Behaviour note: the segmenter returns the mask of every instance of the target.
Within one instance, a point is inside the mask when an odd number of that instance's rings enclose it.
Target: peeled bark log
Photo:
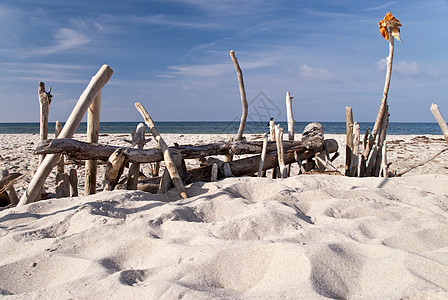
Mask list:
[[[353,155],[351,161],[349,172],[349,176],[356,177],[358,177],[359,157],[359,153],[360,153],[359,149],[360,137],[360,130],[359,125],[356,121],[354,124],[354,134],[353,151]]]
[[[289,141],[293,141],[294,139],[294,125],[295,121],[293,117],[292,102],[293,96],[291,96],[289,91],[287,91],[286,94],[286,107],[287,113],[288,133],[288,139]]]
[[[62,138],[71,138],[74,134],[89,106],[96,96],[97,94],[108,81],[112,75],[113,71],[109,66],[104,65],[99,71],[91,80],[88,86],[79,99],[75,107],[69,117],[59,137]],[[39,167],[31,181],[27,190],[21,198],[18,206],[19,206],[36,201],[40,198],[40,193],[42,190],[44,183],[51,171],[56,165],[60,157],[60,154],[53,154],[51,155],[47,155]]]
[[[93,144],[97,144],[99,140],[100,115],[101,107],[101,91],[99,91],[91,105],[90,105],[88,110],[87,125],[87,142]],[[85,181],[85,188],[84,195],[96,194],[97,170],[98,165],[97,160],[87,160],[85,163],[86,174]]]
[[[282,144],[283,138],[283,128],[280,127],[280,124],[276,124],[276,139],[277,147],[278,159],[280,171],[280,177],[283,178],[287,178],[287,171],[286,166],[284,160],[284,155],[283,142]]]
[[[40,106],[40,137],[41,141],[46,140],[48,137],[48,127],[49,107],[49,103],[50,105],[52,95],[51,95],[49,91],[48,94],[45,90],[45,86],[44,82],[39,82],[38,89],[38,94]],[[41,155],[40,157],[39,155],[39,166],[45,157],[45,155]]]
[[[441,113],[439,110],[438,105],[433,103],[432,104],[430,109],[437,121],[441,129],[447,144],[448,146],[448,126]]]
[[[240,123],[240,125],[236,139],[237,141],[241,141],[243,139],[243,135],[246,123],[248,112],[248,103],[246,98],[246,94],[244,85],[243,76],[241,69],[235,56],[235,54],[233,50],[231,50],[230,53],[231,58],[235,66],[235,67],[237,74],[240,92],[242,105],[243,107],[242,115]]]
[[[81,160],[92,159],[107,161],[109,157],[118,147],[110,145],[91,145],[88,143],[79,141],[72,139],[56,139],[54,140],[46,140],[39,145],[34,152],[34,154],[64,154],[73,159]],[[261,153],[263,148],[263,141],[241,141],[239,142],[233,142],[215,143],[197,146],[185,145],[181,145],[174,147],[169,147],[170,150],[176,150],[186,159],[216,155],[225,155],[229,154],[234,155],[250,154]],[[163,161],[163,154],[161,149],[154,148],[150,149],[144,149],[122,148],[128,158],[128,162],[139,163],[147,163]],[[288,141],[283,141],[283,146],[285,149],[293,147],[299,147],[303,144],[299,141],[290,142]],[[267,152],[276,150],[276,141],[269,141],[267,144]]]
[[[78,178],[76,169],[70,169],[69,175],[70,187],[70,196],[73,197],[77,197],[78,195]]]
[[[265,133],[263,137],[263,146],[261,156],[258,173],[258,177],[262,177],[263,175],[263,170],[264,162],[267,150],[268,137],[266,133]]]
[[[107,164],[105,175],[104,190],[109,191],[114,190],[123,171],[126,159],[126,156],[121,148],[118,148],[110,157]]]
[[[346,152],[345,171],[345,175],[347,176],[351,176],[350,173],[350,167],[353,154],[353,116],[352,107],[347,107],[345,108],[346,116]]]

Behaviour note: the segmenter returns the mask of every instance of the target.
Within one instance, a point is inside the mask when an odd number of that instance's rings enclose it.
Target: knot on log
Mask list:
[[[324,134],[323,127],[320,123],[316,122],[312,122],[305,127],[303,132],[302,135],[302,144],[306,147],[310,149],[314,149],[318,148],[322,146],[324,142]]]

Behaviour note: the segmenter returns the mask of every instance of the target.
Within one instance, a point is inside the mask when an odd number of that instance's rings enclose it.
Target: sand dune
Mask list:
[[[187,187],[190,199],[181,199],[173,189],[166,195],[156,195],[138,191],[123,191],[101,192],[95,195],[72,198],[52,199],[0,211],[0,295],[13,299],[121,299],[125,298],[154,299],[320,299],[448,299],[448,174],[445,153],[430,163],[399,178],[350,178],[342,176],[306,175],[274,180],[267,178],[230,178],[212,183],[196,183]],[[392,138],[390,160],[400,171],[442,149],[445,142],[438,137],[425,138],[409,136]],[[1,148],[1,166],[24,172],[32,170],[37,158],[32,157],[30,140],[10,139]],[[202,136],[173,136],[174,140],[183,139],[190,143],[209,138]],[[116,144],[123,138],[117,135],[106,137],[110,143]],[[26,187],[27,177],[16,185],[20,194]],[[343,157],[334,162],[338,168],[343,168]],[[51,190],[54,184],[50,178],[46,187]],[[343,136],[336,136],[344,150]]]

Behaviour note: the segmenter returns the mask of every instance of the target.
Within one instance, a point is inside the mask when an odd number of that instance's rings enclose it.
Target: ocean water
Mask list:
[[[205,121],[195,122],[191,121],[187,122],[156,122],[156,127],[161,134],[166,133],[189,134],[212,134],[237,133],[239,126],[239,122],[225,122],[221,121],[211,122],[203,122]],[[388,134],[395,135],[442,135],[442,131],[437,123],[406,123],[390,122],[388,129]],[[39,134],[39,123],[35,123],[0,123],[0,134]],[[128,134],[135,129],[139,122],[101,122],[100,127],[100,133],[115,133]],[[346,126],[345,122],[320,122],[324,127],[324,132],[328,134],[346,134]],[[245,130],[245,133],[264,133],[269,131],[268,126],[268,121],[264,122],[247,122]],[[295,133],[302,132],[305,127],[309,122],[295,122]],[[362,136],[368,127],[373,128],[374,123],[364,122],[359,122]],[[86,133],[86,123],[82,122],[78,128],[77,133]],[[49,134],[54,132],[55,122],[49,122]],[[280,122],[282,128],[287,129],[287,122]]]

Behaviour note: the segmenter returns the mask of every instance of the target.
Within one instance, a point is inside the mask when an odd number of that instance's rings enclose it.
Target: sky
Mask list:
[[[155,121],[223,121],[240,120],[242,108],[236,72],[228,52],[234,50],[243,73],[249,108],[249,120],[270,115],[279,120],[286,120],[285,97],[287,90],[293,95],[294,118],[298,121],[345,121],[345,106],[353,106],[354,121],[374,122],[380,105],[384,84],[388,43],[378,32],[378,23],[389,10],[402,22],[401,42],[396,41],[392,75],[388,101],[391,122],[436,122],[429,109],[432,103],[437,103],[443,115],[448,119],[448,0],[366,1],[344,0],[290,1],[260,0],[126,0],[1,0],[0,5],[0,122],[39,122],[38,82],[43,81],[47,88],[52,87],[53,99],[50,106],[49,121],[65,121],[92,77],[106,63],[115,71],[102,92],[101,121],[143,121],[133,104],[138,101],[142,103]]]

